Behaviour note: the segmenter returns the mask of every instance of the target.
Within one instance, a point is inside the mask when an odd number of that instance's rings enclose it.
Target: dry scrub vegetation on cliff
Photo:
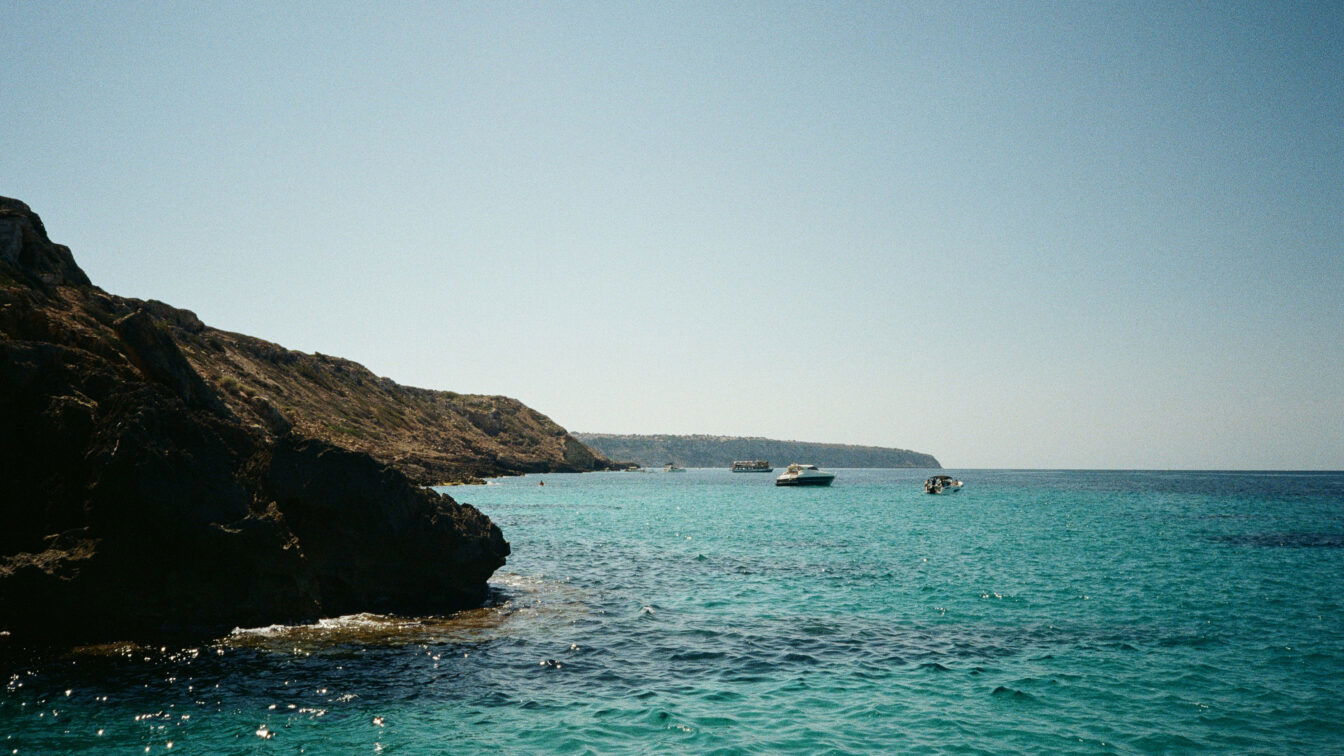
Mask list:
[[[484,599],[487,579],[510,552],[500,530],[478,510],[415,484],[532,471],[593,469],[605,464],[559,426],[512,399],[405,388],[348,360],[294,352],[262,340],[208,328],[187,310],[108,294],[91,284],[66,247],[51,243],[39,218],[18,201],[0,197],[0,521],[0,629],[28,639],[129,637],[167,632],[219,632],[233,626],[293,622],[358,611],[437,613],[474,605]]]

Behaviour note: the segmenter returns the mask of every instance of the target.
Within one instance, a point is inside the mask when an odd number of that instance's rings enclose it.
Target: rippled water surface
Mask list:
[[[485,751],[583,753],[1161,752],[1344,753],[1344,474],[964,471],[965,491],[937,498],[919,492],[925,471],[841,470],[832,489],[776,489],[772,476],[694,469],[686,474],[624,473],[532,476],[450,491],[496,519],[515,551],[496,578],[493,605],[450,618],[344,617],[304,628],[252,628],[198,647],[106,646],[7,661],[0,711],[4,753],[465,753]]]

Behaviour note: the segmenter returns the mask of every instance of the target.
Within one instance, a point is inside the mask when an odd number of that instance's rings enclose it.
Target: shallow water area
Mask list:
[[[595,752],[599,753],[1146,752],[1195,751],[1344,753],[1344,475],[1331,473],[952,471],[967,487],[954,495],[923,495],[921,470],[842,470],[830,489],[775,488],[772,475],[694,469],[684,474],[611,473],[528,476],[450,492],[496,519],[515,552],[493,581],[490,605],[447,618],[342,617],[307,626],[245,629],[195,648],[108,646],[10,661],[0,705],[5,752],[330,753]]]

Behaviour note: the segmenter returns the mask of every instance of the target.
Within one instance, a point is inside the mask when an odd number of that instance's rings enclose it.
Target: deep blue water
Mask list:
[[[496,578],[492,606],[444,619],[341,618],[310,627],[253,629],[192,648],[109,646],[11,663],[0,699],[1,749],[21,753],[670,753],[1344,753],[1344,473],[957,471],[967,488],[954,496],[926,496],[919,486],[927,470],[842,470],[831,489],[776,489],[772,476],[694,469],[686,474],[626,473],[530,476],[450,492],[496,519],[515,551]]]

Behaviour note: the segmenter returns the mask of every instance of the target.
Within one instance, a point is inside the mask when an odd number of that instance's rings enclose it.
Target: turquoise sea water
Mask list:
[[[919,486],[927,470],[842,470],[831,489],[776,489],[772,476],[696,469],[685,474],[627,473],[530,476],[450,492],[496,519],[515,551],[496,578],[492,606],[444,619],[339,618],[305,628],[258,628],[190,648],[111,646],[9,661],[0,711],[4,753],[661,753],[1344,753],[1344,473],[957,471],[967,488],[952,496],[924,496]]]

